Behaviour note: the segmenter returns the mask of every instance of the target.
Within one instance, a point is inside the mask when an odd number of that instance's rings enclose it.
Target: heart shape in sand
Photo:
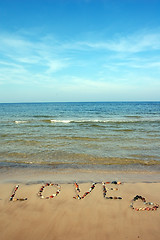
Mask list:
[[[156,203],[151,202],[147,202],[145,198],[139,195],[136,195],[133,199],[131,204],[130,207],[135,210],[138,211],[146,211],[144,210],[150,211],[154,211],[158,209],[159,205]],[[139,198],[146,206],[145,207],[141,207],[137,208],[139,207],[134,207],[135,200],[136,202]]]

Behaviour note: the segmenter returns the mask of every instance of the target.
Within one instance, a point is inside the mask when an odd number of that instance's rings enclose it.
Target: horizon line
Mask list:
[[[116,103],[125,102],[136,102],[134,103],[139,102],[160,102],[160,100],[118,100],[120,101],[115,100],[115,101],[113,100],[111,101],[35,101],[27,102],[29,101],[19,102],[0,102],[0,104],[31,104],[38,103],[36,104],[47,103],[114,103],[118,102]]]

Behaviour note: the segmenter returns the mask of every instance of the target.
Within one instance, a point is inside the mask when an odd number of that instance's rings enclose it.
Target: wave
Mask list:
[[[129,123],[144,122],[160,122],[160,119],[153,119],[147,118],[149,119],[134,119],[136,120],[132,119],[105,119],[107,120],[96,119],[76,120],[55,120],[57,119],[47,120],[50,121],[52,123]]]
[[[114,124],[129,123],[148,123],[146,122],[153,123],[160,123],[160,119],[158,118],[130,118],[124,119],[126,118],[119,119],[114,118],[110,119],[75,119],[45,119],[33,120],[35,119],[27,120],[15,120],[14,123],[18,124],[31,123],[35,123],[42,122],[46,123],[65,124],[73,123],[82,124],[101,124],[110,123]]]
[[[71,120],[50,120],[51,123],[54,123],[52,122],[57,123],[70,123],[75,121]]]
[[[18,124],[24,123],[28,123],[30,121],[24,120],[16,120],[15,123]]]

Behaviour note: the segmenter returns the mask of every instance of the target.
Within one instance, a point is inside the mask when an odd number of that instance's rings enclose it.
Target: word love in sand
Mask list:
[[[121,182],[113,181],[111,182],[93,183],[92,184],[88,191],[86,191],[81,197],[80,195],[80,191],[81,193],[78,183],[75,182],[74,185],[76,193],[76,196],[72,197],[75,199],[83,199],[89,194],[93,191],[97,183],[98,184],[102,184],[103,188],[103,197],[107,199],[117,199],[121,200],[122,198],[123,197],[107,196],[106,197],[107,192],[111,190],[117,191],[119,189],[117,188],[112,188],[114,187],[108,188],[106,188],[106,184],[110,184],[119,185],[121,184]],[[38,195],[39,198],[44,199],[51,199],[55,197],[59,194],[61,190],[61,186],[57,184],[51,183],[47,183],[43,185],[42,185],[37,195]],[[10,201],[24,201],[28,199],[26,198],[15,198],[16,193],[19,187],[19,185],[17,185],[14,189],[12,194],[10,198]],[[53,194],[49,196],[45,196],[44,197],[43,192],[46,187],[54,187],[56,188],[56,192]]]
[[[151,202],[147,202],[145,198],[141,196],[137,195],[133,198],[131,205],[130,206],[130,207],[135,210],[138,211],[146,211],[144,210],[150,211],[154,211],[158,209],[159,207],[160,206],[156,203]],[[55,197],[59,194],[61,190],[61,186],[57,184],[49,183],[44,184],[46,185],[42,185],[37,195],[38,195],[39,198],[44,199],[51,199]],[[106,199],[117,199],[121,200],[122,198],[123,197],[107,196],[106,197],[107,192],[111,190],[117,191],[119,189],[117,188],[112,188],[114,187],[108,188],[106,188],[106,184],[113,184],[118,185],[122,183],[120,182],[115,181],[111,182],[103,182],[101,183],[103,187],[103,197]],[[78,183],[74,183],[76,194],[77,195],[72,198],[80,200],[83,199],[89,194],[93,191],[97,183],[93,183],[87,192],[85,192],[81,197],[80,194],[80,189]],[[10,201],[24,201],[28,199],[26,198],[15,198],[16,193],[19,187],[19,185],[17,185],[14,189],[14,190],[10,198]],[[43,194],[43,192],[46,187],[55,187],[56,189],[56,193],[53,194],[45,197]],[[145,207],[139,207],[141,208],[135,207],[134,206],[134,202],[138,200],[138,199],[142,200],[142,201],[145,205]]]

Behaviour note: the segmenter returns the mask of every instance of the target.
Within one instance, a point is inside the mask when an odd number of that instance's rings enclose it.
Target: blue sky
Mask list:
[[[0,102],[32,102],[55,101],[160,101],[160,95],[160,0],[22,0],[0,0]]]

